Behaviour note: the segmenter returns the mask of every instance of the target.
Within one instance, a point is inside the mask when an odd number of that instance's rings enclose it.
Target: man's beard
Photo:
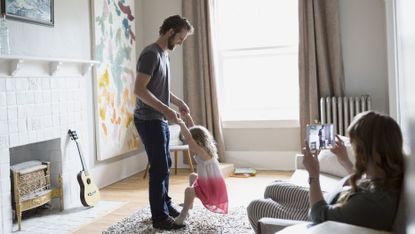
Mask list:
[[[169,37],[167,43],[168,41],[167,46],[167,47],[169,50],[173,50],[175,48],[175,44],[173,42],[174,38],[176,34],[175,32],[173,35]]]

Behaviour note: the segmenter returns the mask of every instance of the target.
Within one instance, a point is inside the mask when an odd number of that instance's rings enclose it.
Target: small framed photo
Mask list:
[[[335,136],[334,129],[334,125],[332,124],[309,124],[306,129],[307,139],[309,146],[310,150],[315,150],[332,148],[334,145]]]
[[[10,19],[19,20],[31,23],[40,24],[54,27],[54,0],[1,0],[1,15],[5,14],[6,18]]]

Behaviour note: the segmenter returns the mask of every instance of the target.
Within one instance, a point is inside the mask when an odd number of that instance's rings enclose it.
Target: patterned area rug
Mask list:
[[[127,234],[134,234],[138,233],[142,234],[153,233],[202,233],[206,234],[229,233],[234,233],[247,234],[254,233],[249,223],[247,215],[246,208],[241,206],[239,207],[230,207],[228,214],[225,215],[212,213],[202,206],[194,206],[193,210],[190,210],[189,215],[186,221],[185,220],[186,226],[185,228],[173,231],[164,231],[152,228],[150,208],[148,207],[138,211],[131,216],[113,225],[103,232],[106,234],[116,234],[120,233]]]

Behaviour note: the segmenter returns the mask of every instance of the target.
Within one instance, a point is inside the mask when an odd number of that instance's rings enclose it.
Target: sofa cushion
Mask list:
[[[340,177],[343,177],[349,174],[344,168],[338,161],[336,157],[329,149],[321,150],[318,156],[320,167],[320,172]],[[352,147],[351,146],[349,140],[345,137],[341,137],[343,140],[345,144],[348,155],[353,164],[355,163],[355,158]]]
[[[289,226],[300,224],[307,224],[310,222],[294,220],[282,219],[263,217],[265,218],[261,218],[258,222],[258,232],[256,233],[263,234],[273,234]]]

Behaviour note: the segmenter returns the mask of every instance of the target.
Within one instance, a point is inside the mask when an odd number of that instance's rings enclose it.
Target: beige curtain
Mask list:
[[[339,13],[339,7],[338,0],[299,0],[299,25],[300,29],[299,60],[300,107],[301,143],[303,144],[305,137],[305,125],[319,119],[319,98],[327,96],[344,96],[344,76],[340,34]]]
[[[192,116],[197,124],[203,125],[211,131],[217,143],[219,159],[222,163],[224,160],[224,144],[220,117],[219,112],[217,89],[216,85],[212,44],[212,9],[213,5],[211,0],[182,0],[182,13],[184,17],[188,18],[195,28],[194,35],[190,36],[183,45],[183,67],[184,99],[190,108]]]

